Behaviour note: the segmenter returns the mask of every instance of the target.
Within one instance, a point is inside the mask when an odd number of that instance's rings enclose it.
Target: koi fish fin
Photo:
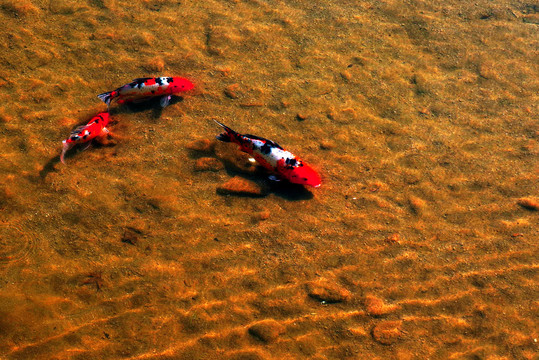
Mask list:
[[[108,91],[110,92],[107,92],[97,95],[97,97],[107,104],[108,107],[110,107],[110,104],[113,98],[112,97],[112,91]]]
[[[152,79],[154,79],[150,77],[146,77],[148,78],[139,78],[133,79],[131,83],[129,84],[128,85],[133,88],[142,88],[146,81]]]
[[[69,143],[65,140],[61,143],[63,144],[63,148],[60,157],[60,161],[64,164],[65,164],[65,160],[64,162],[66,152],[73,147],[73,143]]]
[[[167,107],[170,103],[170,101],[172,97],[171,95],[163,95],[160,100],[160,104],[161,108],[163,108]]]
[[[71,131],[70,135],[80,135],[84,129],[85,130],[87,127],[87,125],[80,125]]]
[[[280,148],[278,149],[284,150],[280,145],[275,142],[271,140],[266,139],[255,135],[247,134],[242,135],[247,138],[259,140],[269,144],[270,146]]]
[[[219,134],[216,138],[221,141],[226,142],[232,142],[234,137],[235,138],[236,138],[240,135],[239,134],[225,125],[215,120],[214,121],[225,130],[225,133]]]
[[[132,80],[132,83],[141,83],[154,78],[150,77],[146,77],[144,78],[137,78]]]
[[[102,137],[105,136],[111,132],[105,127],[101,130],[101,131],[99,135],[98,136],[98,137]]]
[[[83,144],[80,151],[84,151],[88,149],[91,145],[92,142],[90,141],[86,142],[88,143],[84,143],[84,146]]]

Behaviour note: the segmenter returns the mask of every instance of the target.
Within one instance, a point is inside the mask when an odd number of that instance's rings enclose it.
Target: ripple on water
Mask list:
[[[36,244],[36,240],[24,233],[19,226],[11,224],[5,224],[5,223],[0,226],[0,267],[3,267],[23,262],[35,252]]]

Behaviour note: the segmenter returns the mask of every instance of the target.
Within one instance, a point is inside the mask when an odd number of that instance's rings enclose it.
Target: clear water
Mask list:
[[[539,110],[538,7],[527,2],[345,1],[75,1],[1,0],[0,135],[0,359],[345,359],[534,359],[537,354],[539,312],[537,227]],[[112,107],[112,138],[83,152],[71,151],[64,165],[58,162],[62,142],[74,127],[107,108],[96,96],[141,76],[188,76],[197,88],[160,112],[155,103]],[[220,130],[213,118],[242,132],[270,138],[318,169],[324,182],[319,189],[274,184],[231,145],[213,141]],[[227,195],[219,189],[238,176],[240,190],[260,192],[262,196]]]

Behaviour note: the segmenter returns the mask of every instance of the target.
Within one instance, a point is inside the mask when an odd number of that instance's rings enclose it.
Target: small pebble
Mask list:
[[[334,148],[335,148],[335,144],[333,142],[324,140],[320,144],[320,149],[325,150],[330,150]]]
[[[135,232],[138,234],[142,234],[148,230],[148,225],[144,221],[140,219],[136,219],[129,222],[126,227],[127,229]]]
[[[14,14],[18,17],[23,17],[30,16],[40,11],[34,6],[30,3],[22,1],[3,1],[1,6],[2,10],[10,12]],[[52,8],[52,3],[51,6]]]
[[[236,99],[240,96],[238,96],[239,84],[235,83],[235,84],[230,85],[225,88],[224,92],[226,96],[232,99]]]
[[[334,111],[330,110],[326,115],[327,118],[331,120],[335,120],[336,118],[336,113]]]
[[[231,71],[232,70],[228,67],[219,67],[221,68],[217,68],[217,69],[222,75],[226,77],[230,75]]]
[[[351,328],[348,329],[349,333],[355,337],[364,338],[368,336],[368,332],[362,327],[353,327]]]
[[[269,219],[270,215],[270,211],[268,210],[264,210],[255,214],[255,219],[257,220],[261,220],[261,221]]]
[[[307,119],[307,115],[306,115],[302,113],[297,113],[296,116],[297,120],[302,121],[306,119]]]
[[[288,100],[281,100],[280,105],[284,108],[289,108],[291,104],[292,103]]]
[[[426,203],[424,200],[414,196],[410,196],[409,199],[409,203],[412,210],[415,214],[421,215],[424,211],[426,207]]]
[[[348,81],[352,79],[352,74],[347,70],[344,71],[340,73],[341,77],[345,80],[349,80]]]
[[[480,76],[486,79],[496,79],[496,71],[494,66],[490,63],[481,63],[478,68]]]
[[[281,324],[274,320],[265,320],[260,322],[249,327],[248,330],[249,334],[258,339],[266,343],[271,342],[277,339],[279,335],[283,333],[285,329]]]
[[[420,114],[426,115],[430,115],[431,114],[428,108],[422,108],[418,110]]]
[[[395,233],[390,235],[386,238],[386,242],[391,243],[395,243],[399,244],[401,239],[400,235],[397,233]]]
[[[130,229],[126,229],[123,236],[121,240],[123,243],[127,243],[132,245],[136,245],[138,242],[138,234],[134,231]]]
[[[372,331],[372,335],[375,341],[385,345],[389,345],[393,344],[401,338],[402,334],[401,325],[402,327],[402,321],[383,321],[378,324],[374,327]]]
[[[527,198],[522,198],[517,201],[517,204],[524,208],[528,210],[537,211],[539,210],[539,201],[533,199]]]

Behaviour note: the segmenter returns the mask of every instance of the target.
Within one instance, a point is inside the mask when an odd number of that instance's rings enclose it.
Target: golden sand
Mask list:
[[[538,255],[539,105],[538,7],[532,1],[286,1],[230,0],[225,1],[1,0],[0,5],[0,135],[0,359],[535,359],[539,350],[539,259]],[[65,165],[58,162],[62,142],[73,128],[107,107],[95,96],[143,76],[188,76],[197,88],[161,111],[155,103],[112,107],[112,140],[81,152],[69,152]],[[235,146],[213,140],[220,131],[213,118],[239,131],[273,139],[320,171],[324,183],[317,189],[274,183]],[[257,196],[239,196],[220,190],[225,187],[265,189]]]

